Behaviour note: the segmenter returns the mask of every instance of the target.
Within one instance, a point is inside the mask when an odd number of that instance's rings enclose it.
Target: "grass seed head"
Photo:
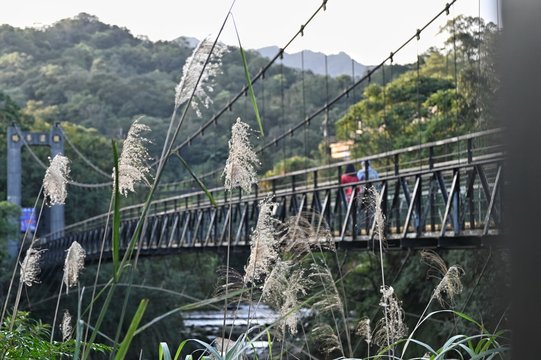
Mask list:
[[[221,59],[226,50],[226,46],[221,43],[216,43],[213,49],[214,41],[207,37],[197,45],[190,57],[187,59],[182,71],[183,75],[179,83],[175,89],[175,108],[177,108],[190,99],[193,92],[194,98],[191,103],[192,108],[196,111],[196,113],[200,118],[201,114],[198,103],[202,104],[206,109],[213,102],[207,93],[213,92],[211,81],[220,72],[221,63]],[[203,71],[203,69],[212,50],[212,55],[211,59]]]
[[[303,270],[294,268],[294,264],[290,261],[278,261],[275,265],[272,271],[267,277],[263,287],[262,298],[273,307],[278,310],[280,315],[279,326],[282,336],[285,335],[286,330],[289,329],[290,334],[295,335],[297,332],[297,325],[299,318],[299,296],[306,295],[308,287],[312,284],[311,280],[306,277]]]
[[[36,250],[32,248],[29,248],[26,253],[26,255],[21,265],[20,274],[20,281],[24,283],[27,286],[32,286],[33,283],[38,283],[41,270],[39,266],[39,262],[41,257],[42,251]]]
[[[277,221],[272,216],[273,210],[277,205],[277,203],[271,202],[271,198],[265,198],[260,204],[260,208],[259,215],[256,227],[251,236],[251,250],[249,260],[245,268],[244,283],[257,282],[270,272],[271,267],[278,257],[275,225]]]
[[[361,319],[360,319],[356,327],[356,332],[360,337],[364,338],[365,341],[369,346],[372,341],[372,333],[371,328],[370,319],[366,317],[365,317]]]
[[[283,234],[280,241],[283,247],[283,252],[294,257],[299,258],[310,253],[313,250],[326,250],[335,251],[335,244],[328,226],[325,221],[316,214],[305,213],[300,215],[287,218],[284,224]],[[315,219],[313,222],[308,219]]]
[[[394,289],[390,286],[382,286],[381,290],[382,296],[380,304],[384,309],[384,317],[378,321],[373,337],[374,343],[382,347],[393,343],[401,339],[407,335],[408,329],[404,321],[405,314],[400,302],[394,293]]]
[[[430,267],[428,274],[429,277],[433,277],[441,279],[434,291],[433,297],[437,299],[441,306],[451,305],[454,303],[456,296],[462,292],[463,286],[460,278],[464,275],[464,271],[459,265],[454,265],[448,268],[443,259],[436,253],[430,250],[422,250],[421,255],[422,261]]]
[[[255,152],[252,147],[249,141],[249,133],[250,129],[248,125],[238,118],[232,128],[232,134],[229,143],[229,155],[224,170],[223,175],[225,179],[224,187],[230,191],[236,187],[240,187],[246,192],[250,192],[252,184],[257,183],[256,168],[260,163]]]
[[[58,154],[51,160],[50,158],[50,164],[46,172],[43,180],[44,194],[48,199],[48,205],[50,206],[60,204],[64,204],[67,197],[67,191],[66,187],[70,171],[69,163],[70,163],[69,159],[62,155]]]
[[[312,334],[318,341],[322,349],[325,353],[329,354],[336,351],[340,351],[343,356],[343,351],[341,343],[338,337],[331,326],[327,324],[319,324],[312,329]]]
[[[70,339],[72,335],[73,329],[71,325],[71,323],[72,319],[70,314],[69,311],[65,310],[63,316],[62,322],[60,324],[60,328],[62,335],[62,341],[66,341]]]
[[[66,258],[64,264],[64,271],[63,280],[66,287],[66,294],[69,288],[77,285],[78,280],[80,271],[84,268],[84,260],[86,255],[85,251],[82,247],[78,242],[74,241],[71,245],[67,252]]]
[[[150,157],[146,148],[145,144],[150,142],[147,138],[143,137],[142,133],[150,131],[150,129],[147,125],[141,124],[136,119],[130,129],[124,142],[122,151],[119,160],[119,190],[122,195],[127,196],[128,192],[135,192],[134,185],[140,182],[150,186],[149,177],[151,179],[150,170],[146,162]],[[113,178],[114,180],[114,171]]]

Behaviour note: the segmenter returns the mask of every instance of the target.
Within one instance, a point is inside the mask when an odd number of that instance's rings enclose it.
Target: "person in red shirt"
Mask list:
[[[345,173],[341,175],[340,182],[341,184],[354,183],[359,181],[356,172],[355,168],[353,164],[348,164],[346,167]],[[353,187],[346,187],[344,190],[347,203],[349,204],[353,191]]]

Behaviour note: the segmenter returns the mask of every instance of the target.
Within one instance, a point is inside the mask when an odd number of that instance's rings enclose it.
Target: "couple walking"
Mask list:
[[[370,161],[367,160],[362,162],[362,168],[357,172],[353,164],[347,164],[345,173],[341,176],[340,183],[342,184],[355,183],[361,181],[378,179],[379,175],[377,171],[370,166]],[[344,189],[346,198],[348,204],[353,192],[353,187],[348,187]],[[363,191],[362,187],[358,190]]]

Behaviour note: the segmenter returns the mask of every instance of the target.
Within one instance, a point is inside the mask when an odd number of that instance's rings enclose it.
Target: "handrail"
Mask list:
[[[428,143],[390,151],[368,156],[366,157],[329,164],[291,172],[284,174],[259,179],[260,183],[282,180],[289,180],[301,175],[305,175],[336,169],[351,164],[361,163],[365,161],[371,161],[380,159],[391,158],[402,155],[431,148],[454,144],[467,140],[480,138],[491,135],[502,133],[502,128],[487,130],[453,137]],[[157,207],[166,206],[172,202],[182,202],[188,199],[200,197],[201,198],[205,196],[203,191],[192,192],[152,201],[151,206]],[[95,222],[100,223],[108,216],[108,213],[104,213],[64,227],[64,232],[78,227],[82,225],[89,225]],[[141,208],[143,204],[136,204],[121,208],[121,213],[127,213]],[[208,190],[212,193],[221,193],[225,191],[224,187],[216,187]],[[399,168],[399,174],[408,174],[408,168]],[[439,167],[447,161],[433,163],[432,167]],[[419,171],[429,165],[424,164],[414,168]],[[302,187],[305,184],[299,180],[298,187]],[[457,161],[466,161],[464,157]],[[420,160],[426,161],[425,158]],[[362,185],[362,182],[357,183]]]

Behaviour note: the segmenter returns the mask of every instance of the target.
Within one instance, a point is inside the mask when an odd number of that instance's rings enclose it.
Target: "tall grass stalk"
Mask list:
[[[24,284],[23,280],[25,269],[24,270],[25,265],[23,260],[23,264],[21,264],[21,276],[19,280],[19,283],[15,301],[13,308],[12,318],[9,330],[13,330],[13,326],[15,322],[21,295]],[[43,209],[45,204],[45,200],[43,200],[40,209],[37,221],[37,225],[40,222],[42,214]],[[29,249],[27,249],[27,253],[32,250],[33,250],[33,246],[35,242],[35,233],[33,233],[32,240]],[[6,305],[7,307],[8,298],[6,298]],[[17,264],[16,264],[14,272],[17,268]],[[9,296],[9,290],[8,293]]]
[[[30,231],[30,227],[27,225],[24,235],[20,244],[18,254],[15,260],[15,264],[10,281],[7,294],[3,304],[2,313],[0,319],[0,326],[2,326],[4,322],[4,318],[7,308],[9,301],[10,296],[13,285],[17,270],[24,246],[27,237]],[[41,195],[43,191],[43,183],[34,202],[33,210],[35,209],[40,199]],[[41,211],[43,208],[43,203],[37,221],[38,225],[41,215]]]
[[[128,243],[128,246],[120,263],[118,269],[113,276],[117,280],[123,271],[126,264],[131,260],[132,254],[142,229],[146,223],[148,213],[153,196],[162,175],[164,167],[172,151],[173,146],[179,133],[181,125],[186,117],[188,110],[197,90],[197,86],[201,79],[205,70],[206,66],[209,62],[214,48],[215,47],[229,17],[229,13],[230,9],[227,14],[218,34],[214,42],[204,65],[199,75],[194,88],[187,102],[184,106],[183,112],[172,136],[165,136],[170,138],[169,144],[165,143],[162,152],[152,186],[151,186],[146,198],[143,208],[132,237]],[[90,350],[90,346],[94,341],[105,316],[107,312],[115,290],[117,281],[115,279],[111,284],[108,291],[94,328],[90,336],[87,347],[84,351],[82,358],[84,360],[88,358]],[[139,248],[135,258],[139,256],[140,246]],[[172,113],[176,116],[176,110]],[[169,131],[174,127],[171,125]],[[234,0],[231,7],[235,4]],[[173,123],[174,117],[171,118]]]
[[[373,187],[371,191],[372,192],[371,196],[375,199],[374,208],[374,219],[376,223],[376,234],[378,238],[379,252],[379,257],[381,273],[382,283],[382,289],[386,289],[385,274],[384,268],[383,251],[383,242],[385,241],[384,226],[384,220],[381,207],[381,203],[383,199],[383,193],[379,194]],[[386,331],[387,344],[390,348],[391,343],[389,333],[389,328],[390,326],[388,317],[389,317],[387,306],[389,304],[385,303],[383,307]],[[394,355],[393,349],[390,349],[389,355]]]
[[[106,219],[104,234],[103,235],[100,250],[94,283],[92,289],[92,293],[90,298],[91,300],[89,306],[88,314],[87,319],[87,324],[91,324],[91,318],[93,310],[94,302],[101,266],[102,261],[103,257],[105,242],[107,237],[110,218],[110,214],[112,209],[113,201],[113,197],[111,197],[108,211],[108,215]],[[85,329],[85,333],[83,339],[84,339],[83,354],[86,349],[86,342],[88,338],[88,332],[90,327],[88,325]]]

